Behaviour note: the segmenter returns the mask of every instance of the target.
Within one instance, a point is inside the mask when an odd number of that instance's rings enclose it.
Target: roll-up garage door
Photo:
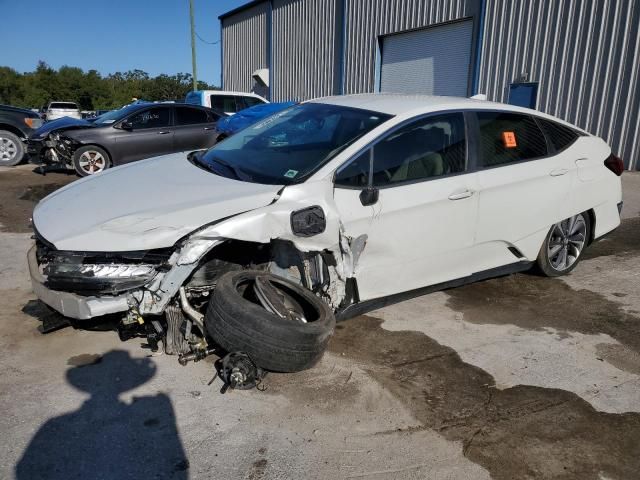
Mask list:
[[[438,95],[467,96],[471,57],[472,35],[472,20],[467,20],[459,22],[383,37],[382,48],[380,82],[380,91],[385,92]]]

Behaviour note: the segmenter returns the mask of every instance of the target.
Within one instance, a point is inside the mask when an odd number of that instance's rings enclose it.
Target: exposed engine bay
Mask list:
[[[125,252],[90,252],[60,251],[41,237],[37,237],[35,252],[38,269],[45,279],[46,288],[53,291],[66,292],[90,301],[114,302],[99,314],[119,314],[118,332],[122,340],[137,337],[145,337],[150,350],[178,356],[180,363],[185,365],[191,361],[198,361],[217,351],[215,344],[208,336],[204,321],[207,307],[220,277],[227,273],[249,270],[269,273],[288,280],[311,292],[335,311],[356,297],[356,292],[346,293],[346,284],[334,253],[329,251],[301,252],[291,241],[278,239],[265,243],[228,239],[211,241],[187,239],[172,248]],[[256,281],[255,298],[266,310],[277,314],[296,311],[290,300],[279,304],[273,293]],[[80,317],[82,312],[66,312],[67,316]],[[304,318],[293,318],[305,322]]]

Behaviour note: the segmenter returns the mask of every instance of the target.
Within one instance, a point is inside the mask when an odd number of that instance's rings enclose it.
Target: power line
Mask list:
[[[206,44],[213,45],[220,43],[220,40],[219,40],[212,42],[207,41],[200,36],[196,30],[195,33],[195,34],[199,40]]]

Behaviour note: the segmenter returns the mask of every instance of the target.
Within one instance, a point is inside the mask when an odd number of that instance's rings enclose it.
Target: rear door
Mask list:
[[[174,147],[175,151],[197,150],[210,147],[215,143],[216,135],[215,127],[219,116],[213,112],[202,108],[183,106],[175,106],[174,111]]]
[[[464,117],[462,113],[435,114],[412,122],[390,133],[374,146],[337,171],[335,182],[335,199],[347,236],[354,239],[366,235],[366,241],[355,270],[361,300],[381,297],[468,276],[471,272],[469,256],[473,243],[477,205],[476,174],[471,172]],[[375,193],[367,198],[367,190]]]
[[[132,114],[124,120],[130,122],[131,129],[120,128],[115,140],[116,152],[113,159],[115,165],[170,153],[174,150],[173,139],[174,133],[171,125],[172,105],[158,105],[153,107],[147,108]]]
[[[479,170],[478,174],[479,194],[478,222],[474,250],[474,270],[481,271],[517,262],[526,257],[531,260],[535,259],[549,228],[554,224],[570,216],[571,185],[575,164],[562,155],[554,155],[553,147],[549,145],[536,119],[531,115],[509,112],[487,111],[476,113],[479,154]]]

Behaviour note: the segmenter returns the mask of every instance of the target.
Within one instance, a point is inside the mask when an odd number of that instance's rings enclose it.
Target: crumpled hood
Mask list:
[[[223,218],[271,204],[282,186],[257,184],[225,178],[199,168],[188,161],[185,152],[145,160],[109,170],[103,173],[74,182],[46,197],[36,206],[33,216],[33,223],[39,234],[61,250],[86,251],[130,251],[169,247],[181,238],[202,226]]]
[[[36,130],[30,135],[30,140],[41,140],[47,136],[50,132],[73,128],[91,128],[96,126],[84,119],[77,119],[70,117],[63,117],[44,124]]]

